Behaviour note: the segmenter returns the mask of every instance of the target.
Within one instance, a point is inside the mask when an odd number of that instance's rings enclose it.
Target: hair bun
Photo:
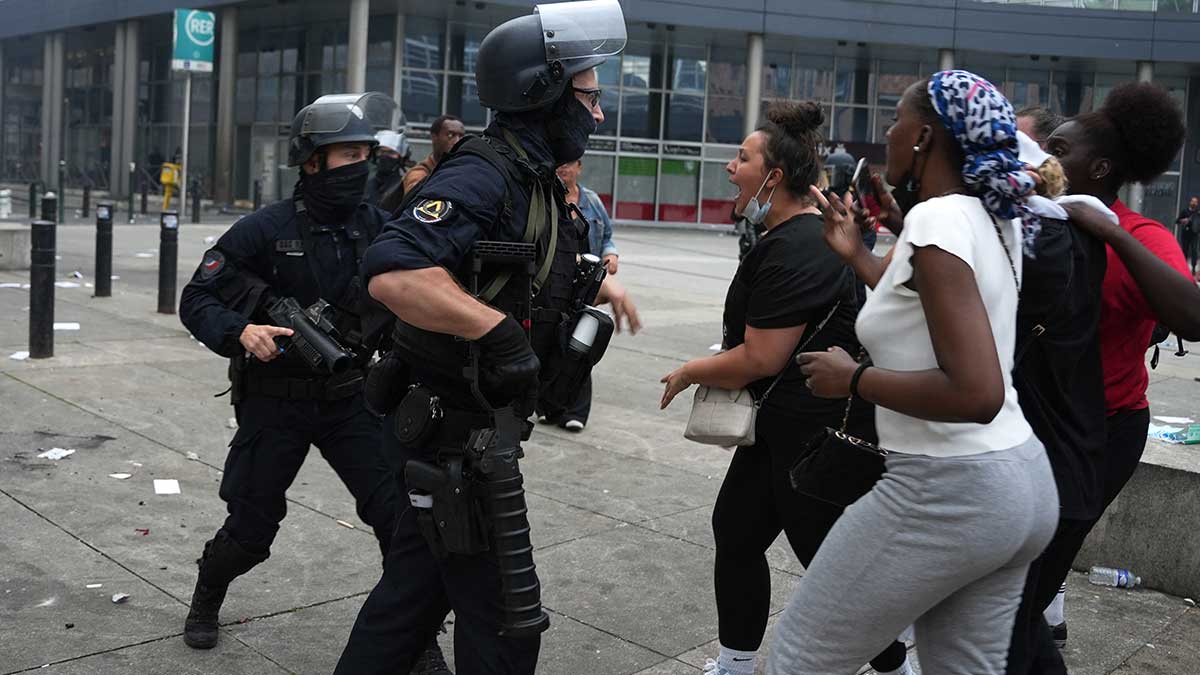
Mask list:
[[[825,116],[821,106],[811,101],[793,102],[781,102],[772,103],[768,108],[766,118],[784,130],[789,136],[802,137],[819,129],[825,123]]]
[[[1125,176],[1130,180],[1138,182],[1149,182],[1167,170],[1185,141],[1186,131],[1182,108],[1168,90],[1154,83],[1128,82],[1112,88],[1098,111],[1107,117],[1116,129],[1123,148],[1126,166],[1122,168]]]

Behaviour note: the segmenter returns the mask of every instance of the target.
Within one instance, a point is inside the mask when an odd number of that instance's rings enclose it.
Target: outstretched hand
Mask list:
[[[815,186],[810,186],[810,193],[819,208],[824,219],[824,238],[830,248],[844,260],[849,261],[861,253],[865,248],[860,227],[856,223],[852,213],[853,207],[851,194],[840,197],[831,193],[829,197]]]
[[[1085,232],[1107,243],[1111,243],[1113,239],[1125,232],[1118,224],[1114,224],[1109,218],[1083,203],[1072,202],[1061,205],[1067,212],[1071,222]]]

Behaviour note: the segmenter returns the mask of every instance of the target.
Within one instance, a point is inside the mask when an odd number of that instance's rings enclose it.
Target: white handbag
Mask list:
[[[747,388],[732,390],[708,386],[699,386],[694,396],[690,417],[684,432],[684,437],[698,443],[730,448],[736,446],[749,446],[755,444],[755,430],[758,411],[794,360],[797,353],[802,352],[805,348],[835,314],[840,305],[839,300],[813,332],[800,344],[760,399],[756,400]]]

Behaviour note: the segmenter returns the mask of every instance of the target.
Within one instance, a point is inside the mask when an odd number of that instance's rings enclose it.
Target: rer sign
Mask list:
[[[206,11],[185,9],[176,9],[174,14],[172,70],[209,72],[213,70],[215,35],[215,13]]]

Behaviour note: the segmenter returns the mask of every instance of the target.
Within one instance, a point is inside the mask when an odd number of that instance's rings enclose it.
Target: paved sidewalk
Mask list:
[[[225,606],[222,642],[213,652],[192,652],[179,639],[199,552],[225,515],[216,490],[230,437],[228,398],[213,398],[226,387],[224,362],[190,338],[174,316],[156,314],[157,227],[117,225],[114,237],[114,298],[93,299],[92,227],[59,227],[59,279],[79,287],[57,288],[56,322],[79,322],[80,330],[56,332],[56,357],[40,361],[12,361],[7,355],[27,348],[28,290],[0,287],[0,523],[0,673],[330,673],[359,607],[379,575],[378,549],[333,472],[317,457],[307,462],[289,496],[289,511],[269,561],[234,583]],[[659,413],[660,376],[719,341],[721,304],[736,263],[736,240],[705,233],[629,230],[617,233],[623,253],[619,277],[633,292],[647,326],[641,335],[617,337],[596,376],[592,424],[580,435],[542,426],[528,444],[524,463],[539,568],[553,627],[544,637],[540,672],[554,675],[644,673],[658,675],[695,674],[716,650],[716,619],[711,580],[713,549],[709,518],[729,454],[682,439],[689,397]],[[1122,591],[1093,587],[1074,575],[1068,605],[1071,639],[1068,657],[1074,673],[1200,673],[1200,610],[1154,591]],[[770,552],[773,612],[779,612],[803,571],[781,539]],[[1189,384],[1200,357],[1165,358],[1154,387],[1168,384],[1200,408],[1200,384]],[[212,237],[227,226],[182,224],[180,231],[180,289]],[[155,495],[152,479],[178,479],[181,495]],[[56,462],[35,455],[53,446],[77,450]],[[27,283],[28,273],[0,272],[0,283]],[[111,602],[113,593],[130,594],[124,605]]]

